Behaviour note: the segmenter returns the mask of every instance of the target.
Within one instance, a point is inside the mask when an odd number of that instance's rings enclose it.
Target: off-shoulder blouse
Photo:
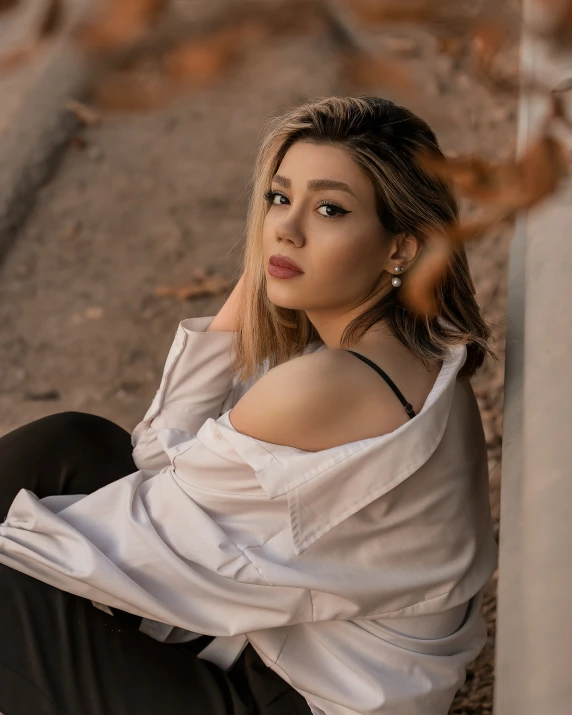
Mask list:
[[[467,668],[485,644],[486,626],[480,610],[483,588],[497,566],[497,551],[489,503],[486,446],[478,407],[468,379],[458,376],[467,354],[464,345],[451,349],[420,413],[393,432],[314,452],[258,440],[233,429],[228,412],[252,383],[240,386],[230,375],[233,333],[205,332],[213,317],[184,319],[178,326],[155,398],[132,434],[133,456],[138,470],[90,495],[38,498],[28,490],[19,491],[0,530],[0,562],[68,592],[142,616],[142,630],[161,640],[184,640],[203,634],[217,636],[200,655],[228,668],[249,641],[265,663],[303,695],[315,715],[446,715]]]

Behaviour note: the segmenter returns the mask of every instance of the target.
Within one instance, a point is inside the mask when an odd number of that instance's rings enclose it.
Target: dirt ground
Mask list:
[[[246,207],[246,191],[262,121],[308,97],[347,93],[337,80],[335,59],[328,41],[314,38],[289,39],[254,53],[237,72],[220,84],[181,99],[169,107],[149,114],[107,116],[101,127],[86,130],[87,148],[71,144],[54,179],[43,189],[10,254],[0,268],[0,435],[44,415],[72,409],[105,416],[131,432],[146,410],[157,388],[165,359],[179,321],[188,317],[214,315],[224,302],[224,296],[181,301],[151,295],[156,284],[183,284],[193,267],[213,268],[229,278],[229,291],[236,274],[236,246],[241,237]],[[515,150],[516,102],[490,95],[447,56],[434,62],[416,61],[426,74],[426,93],[441,117],[432,123],[446,152],[479,151],[490,157],[509,158]],[[484,313],[493,326],[500,360],[488,363],[474,381],[486,429],[491,479],[491,502],[498,529],[507,251],[512,231],[505,228],[469,247],[471,266]],[[458,715],[483,715],[492,711],[496,582],[493,577],[488,588],[484,608],[489,625],[488,645],[472,668],[450,711]],[[516,47],[507,60],[516,63]],[[382,86],[369,94],[386,94]]]

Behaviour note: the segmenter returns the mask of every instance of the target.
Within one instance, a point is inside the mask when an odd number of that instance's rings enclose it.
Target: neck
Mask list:
[[[318,332],[321,339],[329,349],[341,349],[341,341],[342,335],[345,329],[350,322],[361,313],[357,313],[348,320],[347,316],[330,319],[324,319],[322,315],[317,324],[310,314],[308,317]],[[368,349],[371,348],[381,347],[383,344],[388,346],[398,342],[384,322],[373,325],[364,335],[363,334],[351,348],[351,350],[360,346]]]

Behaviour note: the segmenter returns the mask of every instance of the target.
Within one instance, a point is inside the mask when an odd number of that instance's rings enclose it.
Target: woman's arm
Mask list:
[[[13,503],[5,522],[0,525],[0,563],[68,592],[163,623],[171,624],[193,632],[217,636],[232,636],[255,630],[313,621],[312,601],[309,589],[295,584],[279,586],[268,581],[211,515],[185,491],[186,483],[178,478],[173,468],[168,468],[147,479],[145,472],[138,471],[112,483],[56,513],[29,491],[21,490]],[[220,462],[201,442],[194,441],[190,449],[191,470],[217,469]],[[240,497],[231,508],[240,511]]]
[[[235,331],[236,325],[237,311],[244,284],[244,273],[240,278],[223,306],[207,329],[207,332],[231,332]]]
[[[170,463],[157,439],[160,430],[168,428],[180,430],[193,436],[209,417],[218,418],[229,394],[234,389],[231,371],[233,332],[239,295],[242,285],[242,277],[216,317],[191,318],[181,321],[168,354],[159,388],[147,412],[132,432],[133,458],[138,469],[160,470]]]

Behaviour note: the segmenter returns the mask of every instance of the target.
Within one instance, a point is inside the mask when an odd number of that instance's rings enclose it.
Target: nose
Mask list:
[[[281,241],[289,241],[297,245],[301,245],[304,243],[305,237],[300,223],[295,216],[290,215],[279,223],[276,227],[276,232],[277,238]]]

